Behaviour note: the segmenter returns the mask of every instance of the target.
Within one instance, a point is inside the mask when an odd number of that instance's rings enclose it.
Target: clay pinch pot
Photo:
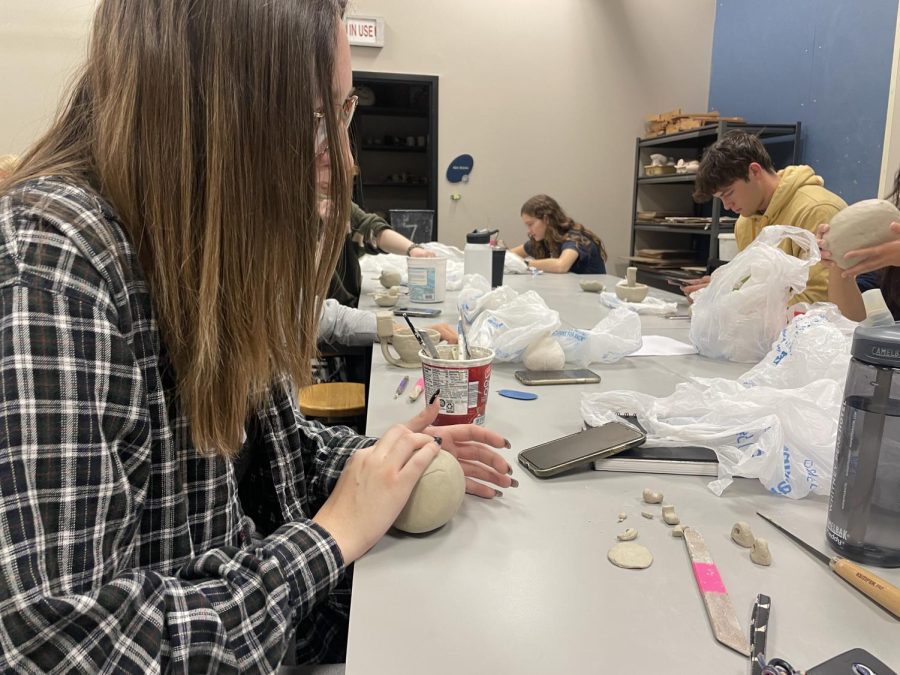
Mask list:
[[[413,368],[419,368],[421,365],[419,354],[421,347],[412,332],[407,328],[402,328],[394,331],[392,342],[393,347],[399,357],[399,362],[395,359],[387,359],[391,362],[402,367]],[[436,346],[440,340],[440,334],[436,330],[428,328],[418,329],[419,333],[426,333],[431,339]]]
[[[589,292],[598,293],[603,291],[605,287],[602,281],[593,279],[587,279],[579,282],[580,286],[584,292]]]
[[[375,293],[373,296],[374,301],[378,306],[385,307],[391,307],[396,305],[399,296],[397,294],[393,294],[389,292],[382,293]]]
[[[637,267],[628,267],[626,271],[626,280],[620,282],[616,285],[615,290],[616,296],[621,300],[626,302],[637,303],[643,302],[647,295],[649,289],[646,284],[640,284],[636,283],[636,279]]]

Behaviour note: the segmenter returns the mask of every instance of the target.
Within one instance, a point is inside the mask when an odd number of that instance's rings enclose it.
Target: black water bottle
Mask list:
[[[855,331],[838,432],[826,532],[830,545],[843,556],[856,561],[884,567],[900,567],[900,323],[879,327],[860,326]]]

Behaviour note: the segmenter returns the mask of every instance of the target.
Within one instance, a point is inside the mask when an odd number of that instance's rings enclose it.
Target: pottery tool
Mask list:
[[[459,341],[458,352],[460,360],[466,360],[470,358],[470,354],[468,348],[468,341],[465,333],[464,324],[465,323],[464,318],[461,317],[458,322],[458,327]]]
[[[440,358],[436,348],[426,334],[422,334],[417,331],[410,320],[407,314],[405,311],[402,315],[416,339],[422,347],[431,358],[438,359]]]
[[[410,403],[415,402],[421,394],[424,389],[424,378],[420,377],[417,381],[415,385],[408,398]]]
[[[497,392],[501,396],[508,398],[527,401],[534,400],[538,398],[537,394],[516,390],[502,389]]]
[[[900,618],[900,588],[873,574],[861,566],[839,556],[830,557],[806,542],[769,517],[757,511],[758,515],[812,554],[819,560],[829,565],[830,569],[836,574],[872,600],[895,616]]]
[[[683,529],[684,540],[691,559],[694,576],[704,601],[710,623],[717,641],[745,656],[750,656],[750,646],[746,635],[739,624],[734,607],[727,592],[718,570],[700,533],[695,528],[687,527]]]
[[[750,627],[751,665],[751,675],[762,675],[767,664],[765,655],[768,630],[768,626],[771,607],[771,600],[769,596],[762,594],[758,594],[753,610]]]
[[[406,388],[408,384],[409,380],[409,376],[404,376],[399,383],[395,392],[393,398],[396,399],[401,395],[402,395]]]

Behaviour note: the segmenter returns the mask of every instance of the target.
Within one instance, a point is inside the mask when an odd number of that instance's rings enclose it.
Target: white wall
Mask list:
[[[439,220],[442,240],[461,246],[465,232],[475,226],[497,226],[509,244],[524,242],[524,229],[518,217],[520,205],[534,193],[546,192],[556,197],[572,215],[600,233],[614,257],[628,253],[635,136],[642,132],[642,116],[679,106],[694,111],[706,109],[716,0],[459,0],[351,0],[350,13],[383,15],[386,25],[386,46],[380,50],[353,47],[354,69],[439,75]],[[0,110],[0,153],[22,151],[45,128],[55,111],[61,93],[83,57],[89,21],[97,0],[0,0],[0,77],[5,95]],[[442,178],[450,160],[465,151],[474,155],[475,167],[469,184],[452,186]],[[452,204],[449,194],[459,190],[463,200]]]
[[[3,92],[0,107],[0,154],[19,154],[34,141],[53,119],[63,92],[84,59],[90,22],[98,0],[0,0],[0,86]]]
[[[458,0],[351,0],[349,14],[383,16],[385,23],[385,46],[381,49],[353,47],[354,70],[437,75],[439,79],[439,163],[438,215],[441,240],[462,246],[465,232],[477,226],[501,227],[501,236],[511,245],[524,242],[525,233],[518,214],[523,201],[541,191],[555,197],[572,216],[598,232],[605,241],[612,257],[628,254],[635,138],[643,131],[643,116],[677,107],[695,112],[706,110],[715,12],[715,0]],[[443,176],[450,161],[459,154],[472,153],[476,164],[468,184],[450,185]],[[463,200],[452,203],[449,195],[458,190]]]

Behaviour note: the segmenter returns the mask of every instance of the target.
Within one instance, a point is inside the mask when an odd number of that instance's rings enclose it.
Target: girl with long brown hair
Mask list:
[[[350,565],[380,538],[403,507],[414,485],[441,446],[462,459],[465,472],[501,487],[515,486],[508,463],[487,446],[509,445],[496,433],[468,425],[434,428],[435,404],[407,424],[394,426],[379,440],[307,421],[296,411],[296,387],[309,383],[320,309],[349,220],[351,159],[346,129],[356,105],[341,0],[101,0],[95,17],[87,62],[58,118],[0,185],[0,533],[0,671],[272,672],[285,656],[293,633],[299,661],[340,661],[345,647]],[[493,486],[467,479],[469,491],[489,498],[497,493]]]
[[[892,223],[891,229],[897,237],[893,240],[874,247],[847,252],[844,257],[853,260],[853,266],[845,270],[840,269],[831,259],[831,252],[822,238],[829,228],[827,224],[820,225],[817,231],[818,242],[823,262],[829,270],[828,301],[836,304],[844,316],[855,321],[861,321],[867,317],[860,286],[864,278],[868,287],[881,289],[888,308],[895,320],[900,320],[900,223]],[[897,171],[891,193],[885,198],[900,206],[900,170]]]
[[[524,258],[531,267],[554,273],[605,274],[606,250],[601,240],[596,234],[567,215],[556,201],[547,195],[536,195],[524,203],[520,214],[528,232],[528,241],[523,245],[513,248],[512,252]]]

